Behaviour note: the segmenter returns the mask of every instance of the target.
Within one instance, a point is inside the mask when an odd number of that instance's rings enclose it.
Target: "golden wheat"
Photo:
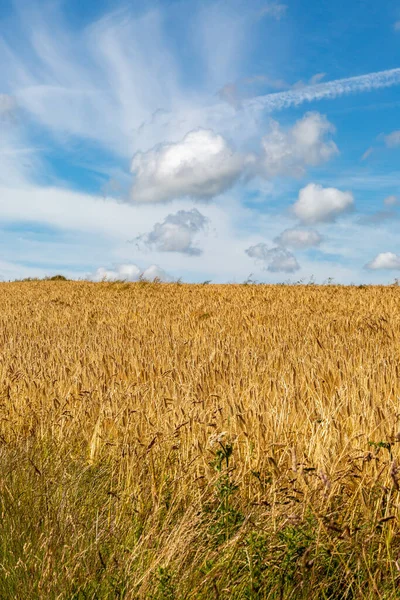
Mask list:
[[[0,285],[0,482],[3,549],[0,554],[0,597],[43,598],[271,598],[288,597],[290,584],[296,599],[313,591],[314,597],[396,597],[400,555],[398,466],[400,374],[400,290],[396,286],[380,287],[148,284],[37,281]],[[291,582],[276,578],[258,588],[255,582],[255,554],[249,554],[249,533],[265,534],[271,555],[287,556],[286,532],[303,531],[306,520],[312,536],[290,560],[296,563]],[[342,572],[344,596],[328,594],[320,581],[325,568],[318,562],[324,551]],[[225,529],[216,542],[214,526],[220,514]],[[225,567],[236,562],[236,572]]]

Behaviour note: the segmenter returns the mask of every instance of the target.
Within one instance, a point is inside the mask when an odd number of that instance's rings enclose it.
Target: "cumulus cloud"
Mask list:
[[[163,282],[168,282],[173,280],[163,269],[156,265],[152,265],[144,270],[142,274],[143,279],[149,281],[153,281],[157,279]]]
[[[324,188],[318,184],[311,183],[300,190],[298,199],[293,206],[293,212],[302,222],[307,223],[332,222],[341,214],[350,210],[354,203],[353,193],[347,191],[343,192],[335,188]]]
[[[396,130],[385,136],[384,137],[385,143],[387,147],[392,148],[396,147],[400,145],[400,130]]]
[[[100,281],[105,280],[110,281],[121,280],[132,281],[136,281],[140,278],[141,270],[136,265],[132,264],[118,265],[115,269],[107,269],[103,267],[99,267],[95,272],[96,273],[89,274],[88,278],[93,281]]]
[[[400,256],[395,254],[391,252],[385,252],[379,254],[371,261],[364,267],[371,270],[400,270]]]
[[[279,21],[283,16],[284,17],[287,11],[288,6],[279,2],[271,2],[265,5],[261,11],[260,16],[266,16],[271,17]]]
[[[271,272],[292,272],[297,271],[300,267],[294,255],[287,250],[283,248],[276,247],[272,248],[268,248],[267,244],[263,243],[259,243],[258,245],[252,246],[245,250],[246,254],[250,257],[256,259],[256,261],[262,264],[264,269]]]
[[[279,236],[274,239],[274,242],[279,246],[296,249],[303,249],[318,246],[322,240],[322,236],[316,231],[311,229],[293,228],[284,230]]]
[[[231,149],[224,138],[210,130],[200,129],[189,132],[180,142],[159,145],[146,152],[138,152],[134,157],[131,164],[131,170],[135,177],[131,195],[132,201],[136,203],[155,202],[161,202],[179,198],[188,197],[196,199],[209,199],[220,194],[230,188],[241,175],[244,165],[243,157]]]
[[[174,214],[169,214],[162,223],[156,223],[151,232],[143,236],[137,238],[138,241],[142,240],[147,246],[161,252],[178,252],[194,256],[200,255],[203,251],[192,244],[196,234],[205,229],[209,219],[202,214],[197,209],[193,209],[188,211],[180,210]]]
[[[111,281],[122,280],[130,282],[134,282],[142,278],[149,281],[154,281],[154,279],[158,279],[164,282],[172,280],[167,273],[157,265],[152,265],[143,271],[136,264],[121,264],[112,269],[107,269],[103,267],[99,267],[94,273],[88,275],[88,279],[98,282],[99,281]]]
[[[337,146],[333,141],[325,138],[330,134],[334,133],[335,129],[325,116],[317,112],[309,112],[296,122],[292,128],[286,131],[282,130],[278,122],[271,120],[270,125],[270,131],[262,139],[263,152],[259,162],[261,171],[268,177],[280,175],[300,176],[304,175],[307,166],[316,166],[327,161],[339,152]]]

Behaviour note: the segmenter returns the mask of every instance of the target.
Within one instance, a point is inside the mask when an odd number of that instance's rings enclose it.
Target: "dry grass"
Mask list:
[[[400,291],[397,287],[294,286],[138,284],[35,281],[0,285],[0,598],[130,599],[327,598],[396,598],[400,592],[399,479]]]

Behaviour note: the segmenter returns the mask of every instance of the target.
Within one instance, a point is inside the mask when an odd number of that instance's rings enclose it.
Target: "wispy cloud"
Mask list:
[[[397,68],[389,70],[381,71],[359,76],[335,80],[281,92],[273,93],[248,100],[244,104],[245,108],[252,110],[260,110],[272,112],[299,105],[308,102],[326,99],[332,99],[344,95],[365,92],[400,85],[400,68]]]
[[[398,211],[392,210],[397,208],[399,204],[398,197],[395,195],[389,195],[383,199],[383,204],[385,208],[367,215],[364,215],[359,218],[358,221],[361,225],[378,225],[387,222],[393,222],[399,219],[400,215]]]
[[[385,136],[384,135],[384,140],[387,147],[392,148],[396,147],[400,145],[400,130],[396,130]]]
[[[14,46],[11,36],[0,37],[0,73],[6,87],[15,98],[19,106],[38,124],[45,127],[53,137],[64,142],[71,136],[96,141],[119,155],[130,156],[133,151],[132,131],[160,107],[174,111],[184,103],[184,89],[177,81],[179,69],[165,39],[161,14],[157,10],[149,11],[141,17],[134,17],[127,11],[117,11],[101,18],[84,29],[70,30],[60,15],[43,9],[43,16],[36,7],[29,11],[29,24],[24,11],[24,18],[18,25],[25,40],[25,45]],[[149,65],[153,71],[150,77]]]
[[[279,20],[285,16],[287,11],[288,6],[282,3],[278,2],[270,2],[266,4],[260,12],[260,16],[262,17],[266,16],[271,17],[277,20]]]
[[[247,51],[244,41],[249,33],[249,20],[244,16],[216,7],[213,12],[215,27],[210,29],[210,15],[206,12],[192,16],[199,32],[199,67],[204,66],[204,84],[192,90],[181,83],[185,68],[180,57],[168,42],[161,12],[154,9],[137,18],[126,11],[117,11],[100,19],[84,29],[71,31],[59,15],[56,20],[31,9],[28,22],[22,23],[21,28],[26,44],[17,48],[13,46],[11,35],[0,40],[0,73],[8,91],[34,121],[48,130],[53,137],[63,142],[69,137],[95,141],[119,156],[131,156],[137,150],[145,151],[162,142],[177,142],[193,129],[203,127],[237,138],[249,137],[259,131],[258,112],[272,112],[311,101],[333,98],[352,93],[359,93],[400,84],[400,68],[321,83],[322,72],[314,76],[309,85],[243,100],[235,87],[222,88],[225,102],[211,102],[213,97],[224,81],[245,81],[240,66]],[[271,2],[265,10],[282,14],[284,5]],[[284,88],[284,80],[270,80],[263,84]],[[236,110],[225,101],[244,109]],[[196,53],[196,41],[191,40]],[[225,33],[221,39],[221,28]]]
[[[361,158],[361,161],[365,161],[374,151],[374,149],[373,147],[369,147],[363,154]]]
[[[383,190],[382,196],[398,192],[398,172],[372,173],[364,163],[363,169],[345,168],[335,172],[334,167],[319,173],[320,186],[307,185],[291,213],[304,223],[324,223],[323,250],[304,251],[321,243],[320,233],[291,226],[284,202],[294,202],[298,188],[283,179],[321,165],[339,152],[330,138],[334,127],[315,112],[290,125],[290,115],[267,131],[271,113],[306,103],[400,85],[400,68],[326,82],[323,71],[329,61],[314,63],[296,75],[305,81],[291,87],[286,81],[294,66],[285,27],[272,22],[285,16],[286,4],[272,0],[263,9],[268,22],[258,19],[251,6],[238,11],[221,2],[194,3],[178,23],[163,3],[146,2],[147,10],[120,8],[87,25],[84,18],[72,28],[59,12],[63,3],[25,3],[0,34],[0,78],[4,93],[0,95],[0,211],[4,227],[24,226],[27,221],[76,235],[71,246],[38,248],[35,257],[64,260],[75,252],[77,264],[86,272],[102,265],[103,273],[135,278],[140,270],[136,249],[125,241],[142,235],[148,260],[143,266],[158,264],[177,277],[185,270],[200,277],[223,280],[248,275],[249,258],[253,258],[272,280],[275,272],[301,271],[300,275],[313,273],[315,256],[325,250],[325,241],[352,249],[359,243],[358,268],[383,249],[394,248],[397,240],[384,237],[384,227],[372,227],[367,237],[357,222],[360,239],[332,231],[351,219],[335,219],[352,207],[354,189]],[[115,202],[116,192],[110,185],[106,200],[97,194],[105,176],[111,176],[114,168],[124,174],[122,201],[133,180],[132,202]],[[86,190],[87,174],[91,168],[102,175],[94,195],[67,189],[67,185]],[[261,177],[254,177],[254,165],[263,161],[263,178],[275,178],[274,196]],[[278,42],[259,38],[261,27],[283,32]],[[387,203],[387,210],[374,215],[375,222],[386,219],[388,231],[392,205]],[[254,208],[250,185],[256,186],[263,203]],[[212,199],[198,213],[189,199]],[[212,221],[215,235],[204,235],[204,219]],[[301,250],[301,268],[288,249]],[[339,117],[334,116],[342,140],[347,139]],[[34,260],[27,244],[19,256]],[[332,275],[344,273],[338,262]],[[338,181],[349,173],[349,185]],[[366,146],[357,146],[357,160]],[[127,167],[133,156],[131,176]],[[281,192],[287,186],[293,196]],[[88,256],[89,239],[94,248]],[[265,67],[267,75],[256,75]],[[270,245],[256,245],[267,239]]]
[[[399,198],[395,195],[390,195],[386,197],[383,202],[385,206],[395,206],[399,204]]]
[[[363,225],[372,225],[370,226],[377,225],[383,223],[387,221],[393,221],[399,219],[399,214],[392,210],[381,210],[374,213],[360,217],[358,222]]]
[[[7,94],[0,93],[0,119],[3,119],[10,116],[16,109],[16,103],[15,99],[11,96]]]

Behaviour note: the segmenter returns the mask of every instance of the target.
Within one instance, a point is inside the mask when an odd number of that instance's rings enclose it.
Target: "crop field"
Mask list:
[[[1,600],[69,599],[201,599],[390,599],[400,597],[400,288],[396,286],[196,285],[154,283],[31,281],[0,284],[0,596]]]

